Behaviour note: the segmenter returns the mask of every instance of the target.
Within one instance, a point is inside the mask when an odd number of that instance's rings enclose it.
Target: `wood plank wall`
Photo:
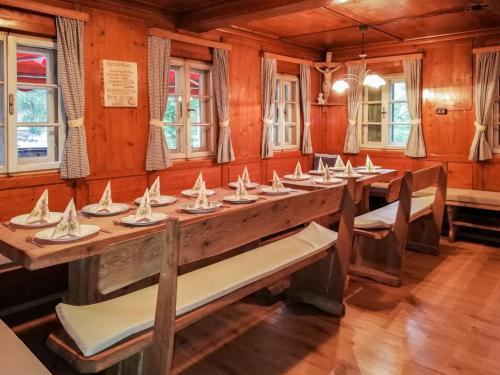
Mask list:
[[[343,155],[358,164],[363,163],[367,152],[376,164],[398,169],[401,173],[409,169],[414,170],[443,161],[447,161],[449,173],[448,185],[452,187],[496,191],[500,191],[500,153],[490,162],[472,162],[467,159],[474,132],[473,83],[473,61],[472,48],[484,45],[500,44],[500,35],[492,37],[456,40],[412,46],[408,45],[389,48],[373,47],[366,49],[369,57],[392,55],[416,52],[424,52],[423,69],[423,85],[424,95],[422,112],[423,130],[428,157],[421,159],[414,159],[404,156],[403,151],[362,150],[359,155]],[[320,151],[330,153],[342,153],[347,125],[347,116],[345,102],[345,95],[332,94],[332,102],[339,105],[326,107],[313,107],[314,118],[319,118],[319,123],[313,124],[321,129]],[[403,71],[401,63],[369,64],[369,68],[381,73],[394,73]],[[342,60],[357,59],[358,50],[335,51],[335,58]],[[434,110],[441,107],[448,109],[448,115],[437,115]]]
[[[147,89],[147,43],[146,30],[153,25],[147,21],[107,11],[88,8],[82,8],[91,15],[85,29],[86,111],[85,120],[90,165],[92,175],[81,181],[61,181],[56,172],[42,173],[8,177],[0,177],[0,220],[6,220],[15,215],[29,211],[45,187],[49,188],[51,210],[63,210],[71,197],[75,198],[78,207],[98,200],[108,180],[112,181],[114,201],[130,201],[143,194],[144,190],[158,175],[145,173],[145,158],[148,136],[149,109]],[[232,164],[218,165],[214,159],[207,159],[175,162],[173,167],[160,173],[163,193],[178,193],[181,189],[191,187],[198,174],[202,169],[209,187],[221,186],[232,180],[248,165],[251,174],[254,179],[264,182],[270,178],[274,168],[280,173],[293,171],[296,161],[301,160],[305,166],[311,163],[312,158],[303,156],[299,151],[284,152],[267,161],[260,160],[261,127],[260,84],[260,50],[317,60],[321,58],[321,52],[278,42],[257,40],[223,33],[224,41],[233,45],[230,55],[231,117],[232,137],[237,160]],[[138,62],[139,90],[138,107],[130,109],[116,108],[103,108],[101,101],[101,80],[99,65],[102,58]],[[172,42],[172,56],[192,59],[211,60],[211,54],[208,48]],[[278,71],[286,73],[298,73],[298,66],[279,62]],[[319,73],[313,73],[314,87],[319,89]],[[46,17],[39,17],[48,33],[54,32],[47,28]],[[314,140],[321,139],[321,134],[315,133]]]

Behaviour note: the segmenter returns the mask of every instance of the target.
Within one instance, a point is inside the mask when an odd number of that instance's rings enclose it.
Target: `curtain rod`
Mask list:
[[[500,45],[495,45],[497,46],[492,46],[477,48],[475,48],[471,51],[473,51],[473,54],[475,54],[487,52],[495,52],[500,51]]]
[[[156,36],[168,39],[196,45],[221,49],[231,50],[232,48],[231,44],[204,39],[187,35],[173,32],[156,28],[151,28],[147,30],[147,34],[152,36]]]
[[[383,62],[400,61],[416,59],[422,59],[423,57],[423,53],[418,53],[414,54],[396,55],[390,56],[370,58],[362,60],[355,60],[343,62],[345,66],[358,65],[364,63],[376,63]]]
[[[59,16],[83,21],[84,22],[89,22],[89,14],[87,13],[65,8],[58,7],[41,3],[39,2],[28,0],[0,0],[0,5],[16,8],[23,10],[27,10],[50,15],[55,16]]]
[[[289,62],[293,63],[306,65],[313,66],[313,61],[304,59],[296,58],[288,56],[267,52],[263,52],[262,57],[275,59],[280,61]]]

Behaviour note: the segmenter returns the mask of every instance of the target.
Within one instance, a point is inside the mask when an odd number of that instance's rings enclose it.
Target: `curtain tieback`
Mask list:
[[[357,121],[355,120],[348,119],[348,122],[350,126],[354,126],[357,125]]]
[[[69,127],[75,128],[83,126],[84,120],[84,118],[82,117],[79,118],[67,121]]]
[[[150,125],[153,126],[163,127],[164,126],[164,122],[160,120],[151,119],[149,122]]]
[[[311,123],[312,122],[304,122],[304,127],[310,127]]]
[[[272,125],[273,121],[272,123],[272,120],[267,119],[263,119],[264,124],[268,125]]]
[[[414,119],[410,121],[411,125],[420,125],[422,122],[422,120],[420,119]]]
[[[229,125],[230,120],[228,119],[224,121],[221,121],[219,124],[219,126],[222,128],[228,127]]]
[[[482,125],[482,124],[478,123],[480,122],[475,121],[474,124],[474,125],[478,131],[483,132],[487,129],[487,127]]]

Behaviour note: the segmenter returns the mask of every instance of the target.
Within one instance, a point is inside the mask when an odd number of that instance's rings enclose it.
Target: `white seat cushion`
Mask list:
[[[178,280],[176,315],[181,315],[215,300],[249,284],[303,260],[334,245],[337,238],[337,233],[312,222],[307,228],[294,235],[180,276]],[[74,306],[60,303],[56,307],[56,312],[63,326],[85,356],[90,356],[111,346],[129,336],[153,326],[156,306],[157,286],[156,285],[105,302],[83,306]]]
[[[476,190],[465,189],[447,188],[447,196],[446,198],[447,202],[457,202],[466,203],[487,205],[494,206],[500,206],[500,192]],[[428,188],[420,190],[414,193],[414,196],[426,196],[435,194],[436,188],[434,187],[428,187]]]
[[[385,229],[392,228],[395,222],[399,204],[399,200],[388,205],[362,215],[355,218],[354,227],[360,229]],[[411,207],[411,216],[417,215],[432,206],[434,200],[434,196],[421,196],[423,197],[412,198]]]

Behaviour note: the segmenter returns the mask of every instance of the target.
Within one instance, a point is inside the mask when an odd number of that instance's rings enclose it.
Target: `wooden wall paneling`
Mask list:
[[[482,164],[482,186],[483,190],[494,191],[500,191],[500,180],[499,176],[500,172],[500,159],[497,159],[493,162]]]

